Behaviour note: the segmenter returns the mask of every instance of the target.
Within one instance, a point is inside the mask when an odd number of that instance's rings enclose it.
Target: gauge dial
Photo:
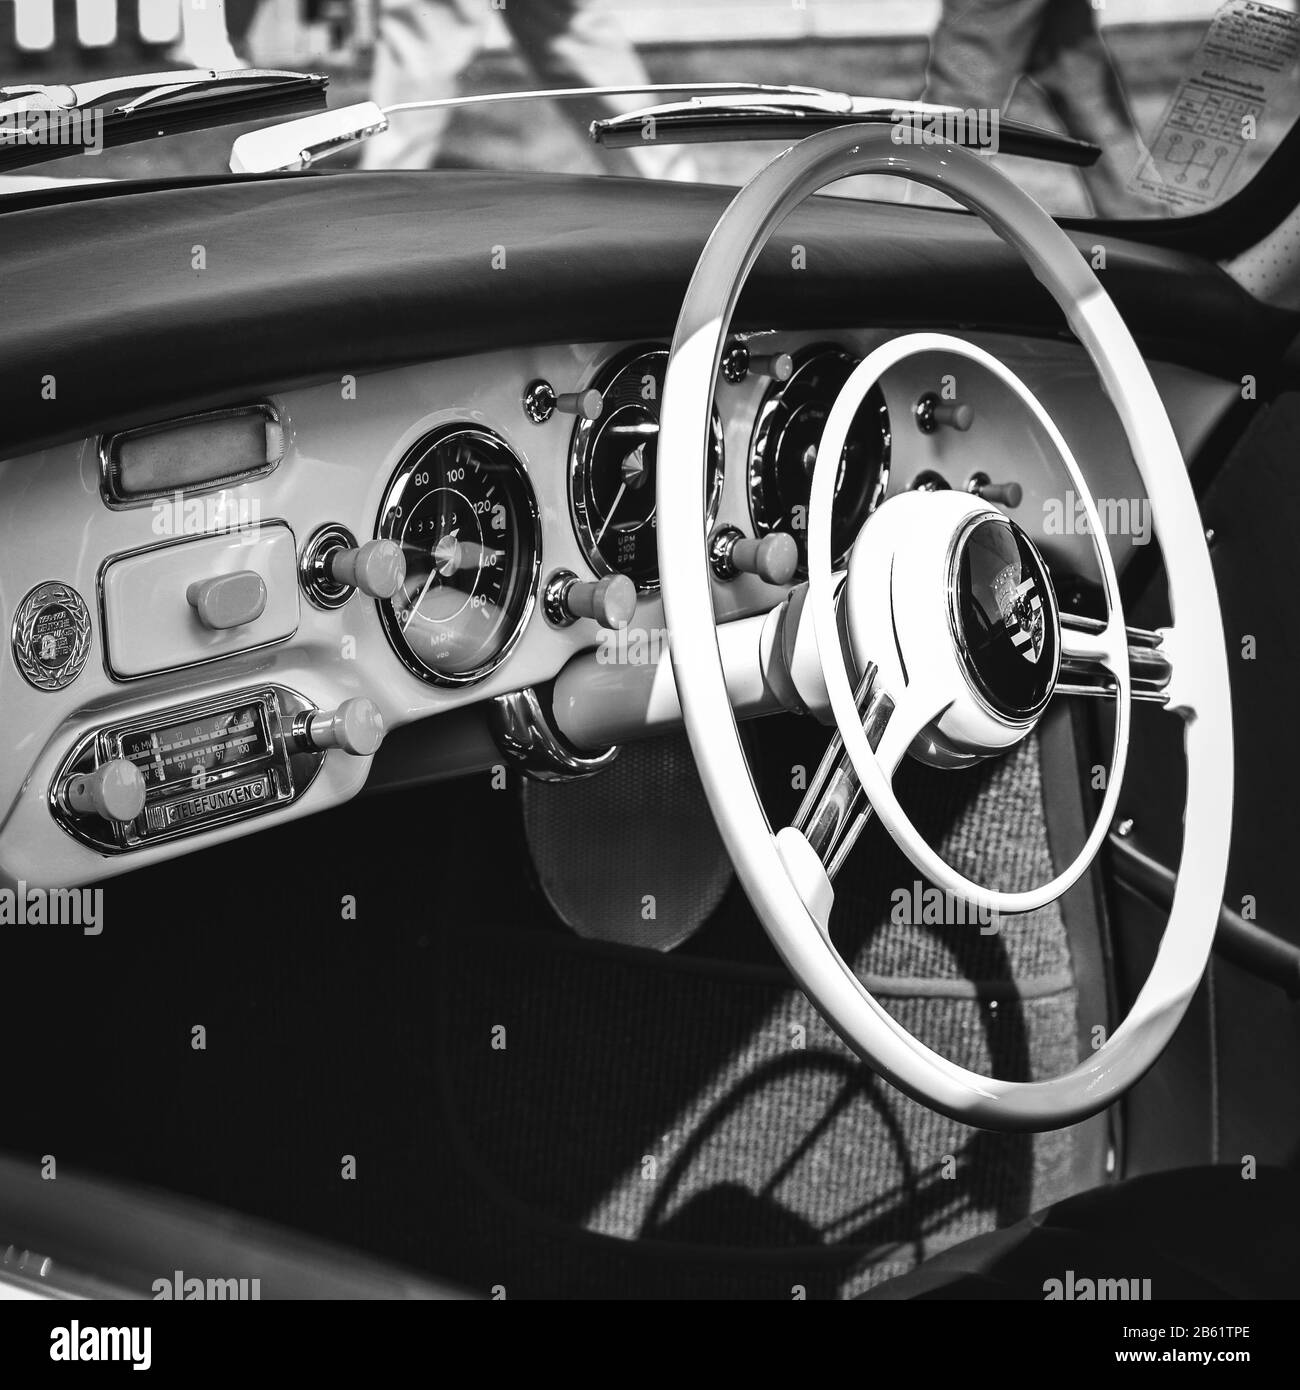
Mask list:
[[[807,512],[817,451],[832,405],[857,361],[836,348],[818,348],[803,356],[789,380],[769,391],[760,408],[752,440],[750,462],[751,511],[757,532],[787,531],[795,537],[800,553],[800,573],[806,573]],[[857,411],[849,431],[836,480],[832,530],[833,561],[841,562],[867,515],[881,502],[888,482],[891,436],[886,402],[878,385],[873,385]]]
[[[453,426],[434,431],[410,448],[389,485],[380,517],[379,535],[400,543],[407,563],[403,589],[379,606],[385,630],[397,653],[413,672],[434,683],[463,684],[484,676],[505,656],[521,631],[535,595],[540,559],[537,505],[522,463],[498,436],[477,427]]]
[[[661,349],[642,350],[613,364],[596,383],[605,403],[599,419],[579,422],[575,430],[570,463],[570,494],[575,528],[589,563],[599,576],[621,572],[634,580],[641,592],[658,589],[658,565],[656,518],[656,458],[660,406],[668,351]],[[715,519],[723,482],[723,447],[721,419],[714,408],[703,512],[706,527]]]

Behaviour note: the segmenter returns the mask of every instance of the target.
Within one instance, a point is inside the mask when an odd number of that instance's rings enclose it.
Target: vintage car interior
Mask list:
[[[8,647],[0,663],[0,875],[8,895],[0,941],[9,1033],[0,1219],[8,1276],[36,1287],[143,1293],[159,1272],[263,1273],[270,1292],[453,1293],[508,1297],[1042,1297],[1043,1279],[1067,1269],[1149,1275],[1161,1296],[1277,1297],[1300,1291],[1294,1236],[1300,1209],[1300,937],[1289,889],[1298,739],[1291,701],[1300,637],[1293,578],[1300,387],[1296,133],[1224,209],[1153,222],[1056,221],[987,160],[954,145],[899,145],[887,125],[826,123],[736,189],[620,178],[489,171],[236,173],[41,187],[0,200],[0,596]],[[886,175],[945,192],[967,210],[827,196],[834,180]],[[33,890],[101,893],[82,925],[42,923],[26,910]]]

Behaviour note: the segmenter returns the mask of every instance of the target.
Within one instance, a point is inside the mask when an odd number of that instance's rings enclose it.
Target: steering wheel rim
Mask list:
[[[717,826],[756,913],[805,993],[846,1043],[899,1090],[964,1123],[999,1130],[1039,1130],[1073,1123],[1110,1105],[1157,1060],[1185,1012],[1209,958],[1226,876],[1232,795],[1230,692],[1220,610],[1205,538],[1180,450],[1145,363],[1115,307],[1069,238],[1032,199],[975,154],[945,146],[894,144],[890,128],[827,130],[783,152],[738,193],[711,234],[688,288],[670,351],[662,404],[657,501],[661,584],[673,669],[687,732]],[[789,827],[775,835],[758,798],[730,703],[714,620],[707,540],[698,510],[707,425],[728,330],[745,279],[774,230],[804,198],[839,179],[867,174],[899,176],[945,192],[977,214],[1023,257],[1060,306],[1095,367],[1120,419],[1149,499],[1166,564],[1173,625],[1162,633],[1162,650],[1171,663],[1168,708],[1184,716],[1187,784],[1183,847],[1169,920],[1150,973],[1128,1015],[1099,1049],[1061,1077],[1009,1082],[977,1074],[942,1057],[905,1030],[865,989],[835,950],[826,927],[828,881],[812,846]]]

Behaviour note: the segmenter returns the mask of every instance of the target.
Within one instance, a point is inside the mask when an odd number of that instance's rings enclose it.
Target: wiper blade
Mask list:
[[[963,113],[956,108],[852,96],[834,91],[736,98],[706,96],[637,110],[593,122],[589,130],[593,141],[607,148],[627,148],[644,144],[647,122],[652,123],[655,144],[682,144],[753,140],[799,140],[818,131],[850,124],[888,124],[908,127],[903,144],[913,135],[920,144],[930,130],[951,136],[949,143],[979,145],[991,125],[986,113]],[[997,148],[1004,153],[1084,167],[1093,165],[1102,153],[1098,146],[997,115]]]
[[[0,88],[0,172],[83,153],[89,148],[110,148],[178,133],[324,109],[329,78],[320,74],[254,69],[225,72],[189,69],[101,79],[75,84],[26,84]]]

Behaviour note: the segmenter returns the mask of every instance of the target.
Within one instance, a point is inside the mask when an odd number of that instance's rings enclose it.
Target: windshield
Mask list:
[[[17,0],[0,10],[0,76],[7,85],[80,81],[162,68],[280,67],[324,72],[331,77],[330,107],[371,99],[385,108],[448,97],[541,88],[719,81],[811,86],[863,96],[955,107],[999,166],[1056,215],[1163,218],[1205,211],[1235,194],[1254,175],[1300,114],[1300,23],[1294,0],[1265,5],[1245,0],[758,0],[266,0],[208,0],[202,7],[176,0],[103,0],[97,5],[55,6],[48,0]],[[734,141],[674,146],[650,140],[628,149],[597,149],[585,135],[590,121],[674,99],[655,95],[392,113],[388,131],[333,159],[333,169],[494,168],[608,173],[732,184],[745,182],[784,142]],[[2,190],[30,187],[34,175],[63,179],[158,177],[224,171],[239,127],[225,126],[56,161],[0,179]],[[1097,144],[1102,156],[1086,169],[999,153],[998,130],[1000,119],[1019,120]],[[889,179],[855,180],[835,190],[852,196],[918,201],[939,197]]]

